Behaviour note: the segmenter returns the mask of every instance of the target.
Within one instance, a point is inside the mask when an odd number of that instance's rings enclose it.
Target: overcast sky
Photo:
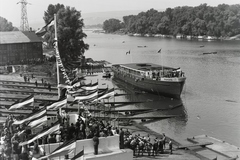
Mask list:
[[[223,3],[231,5],[232,4],[240,4],[240,0],[182,0],[26,0],[31,4],[27,6],[28,22],[31,27],[31,23],[44,22],[42,18],[44,14],[44,11],[46,11],[49,4],[54,4],[54,5],[58,3],[63,4],[66,6],[76,7],[75,8],[83,13],[99,12],[114,11],[139,10],[146,11],[152,8],[159,10],[164,10],[169,7],[172,8],[179,6],[185,6],[183,5],[192,6],[197,6],[203,3],[206,3],[211,6],[216,6]],[[21,4],[16,3],[22,0],[0,0],[0,16],[6,18],[10,22],[12,22],[14,26],[19,27],[21,19]]]

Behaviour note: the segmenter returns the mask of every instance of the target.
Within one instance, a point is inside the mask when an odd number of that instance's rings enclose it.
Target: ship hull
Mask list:
[[[130,74],[122,74],[118,72],[113,70],[114,75],[114,79],[117,79],[129,84],[143,91],[149,92],[154,94],[161,95],[174,98],[180,98],[183,88],[185,81],[185,77],[183,80],[179,81],[161,81],[146,79],[141,79],[137,78]]]

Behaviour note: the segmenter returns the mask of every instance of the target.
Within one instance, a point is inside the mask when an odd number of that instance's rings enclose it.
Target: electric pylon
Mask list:
[[[22,3],[21,4],[21,15],[20,30],[23,31],[29,31],[29,28],[27,14],[27,4],[30,4],[26,1],[28,0],[22,0],[16,4]]]

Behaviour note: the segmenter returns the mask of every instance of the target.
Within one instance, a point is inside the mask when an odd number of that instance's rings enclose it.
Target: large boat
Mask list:
[[[159,65],[150,63],[132,63],[128,64],[118,64],[112,65],[112,70],[114,74],[114,78],[118,79],[130,84],[139,89],[144,91],[149,92],[160,95],[177,98],[181,98],[180,97],[186,78],[183,71],[182,73],[181,68],[173,68]]]

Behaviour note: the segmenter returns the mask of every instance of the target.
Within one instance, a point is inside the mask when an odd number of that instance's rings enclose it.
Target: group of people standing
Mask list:
[[[168,141],[164,133],[162,137],[163,138],[158,139],[157,137],[153,140],[151,139],[149,134],[146,136],[142,136],[139,134],[133,135],[127,130],[124,132],[122,128],[120,131],[120,149],[129,148],[133,150],[133,152],[134,156],[138,156],[142,155],[142,157],[144,153],[147,153],[148,156],[155,156],[159,154],[163,154],[166,153],[167,148],[166,145],[168,142],[168,149],[170,154],[172,154],[172,142],[170,138]]]

